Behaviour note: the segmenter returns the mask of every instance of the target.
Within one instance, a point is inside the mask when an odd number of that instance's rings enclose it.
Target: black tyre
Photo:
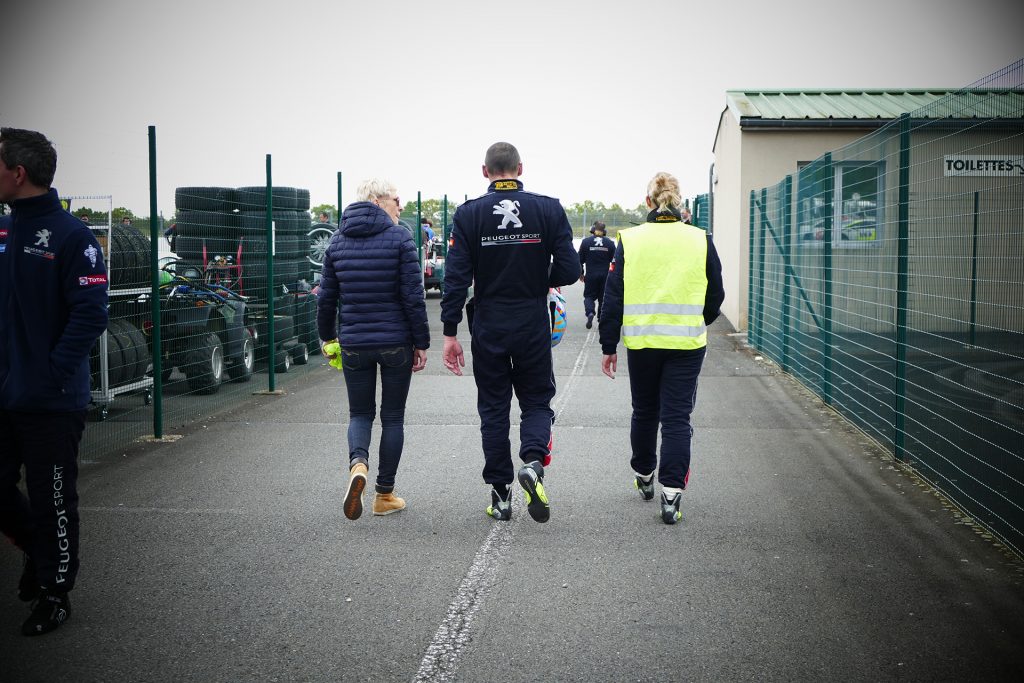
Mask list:
[[[238,235],[240,228],[240,220],[238,214],[227,212],[220,212],[200,210],[179,212],[176,219],[175,235],[177,239],[184,237],[230,237]]]
[[[175,204],[177,212],[184,210],[231,212],[235,207],[235,192],[234,188],[212,187],[178,187],[175,192]]]
[[[264,209],[266,205],[266,186],[247,186],[238,188],[235,193],[238,207],[242,212]],[[297,202],[296,189],[292,187],[273,186],[271,191],[273,208],[277,210],[295,211]]]
[[[294,365],[306,365],[309,361],[309,351],[307,345],[303,343],[299,343],[289,349]]]
[[[310,192],[308,189],[296,188],[296,210],[307,212],[310,208]]]
[[[121,370],[118,384],[127,384],[141,380],[147,372],[151,357],[146,340],[142,332],[129,321],[121,319],[122,320],[110,320],[108,330],[111,336],[116,338],[117,343],[121,350],[120,359]]]
[[[252,336],[248,330],[244,330],[242,350],[240,354],[234,358],[232,364],[227,366],[227,372],[232,381],[239,382],[246,382],[251,380],[253,375],[256,355],[255,352],[255,345]]]
[[[222,345],[218,336],[214,333],[208,333],[193,342],[193,346],[186,352],[184,371],[188,380],[190,390],[203,394],[211,394],[218,391],[223,380],[224,368],[224,362]]]
[[[149,286],[149,242],[135,227],[116,225],[112,227],[109,248],[109,278],[111,288],[136,288]]]
[[[318,268],[322,268],[326,254],[328,246],[337,228],[315,227],[307,233],[309,240],[309,252],[307,256],[309,263]]]
[[[290,371],[292,364],[292,357],[286,350],[280,350],[275,353],[275,371],[282,373],[286,373]]]

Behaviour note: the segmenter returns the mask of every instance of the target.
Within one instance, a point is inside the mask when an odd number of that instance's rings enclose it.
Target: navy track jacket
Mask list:
[[[319,336],[323,340],[338,339],[342,349],[381,348],[410,345],[422,350],[429,348],[429,334],[421,269],[413,237],[405,228],[392,222],[387,213],[371,202],[355,202],[344,209],[340,228],[332,237],[325,256],[320,285],[317,319]]]
[[[441,317],[445,336],[456,336],[469,286],[473,284],[476,306],[498,305],[546,297],[550,287],[568,286],[580,277],[580,263],[572,242],[572,230],[563,208],[557,199],[525,191],[519,180],[498,180],[491,183],[487,193],[460,206],[454,215],[452,235],[447,257]]]
[[[47,194],[11,202],[12,215],[0,217],[0,409],[40,412],[70,412],[86,409],[90,399],[89,353],[94,343],[107,327],[107,275],[102,252],[94,235],[82,222],[62,208],[56,191],[51,189]]]

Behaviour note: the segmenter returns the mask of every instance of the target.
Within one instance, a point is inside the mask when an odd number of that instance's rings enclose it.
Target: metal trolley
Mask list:
[[[99,408],[99,420],[105,420],[108,415],[109,407],[117,395],[138,392],[142,393],[145,405],[151,404],[154,381],[153,377],[143,377],[137,380],[114,385],[110,382],[109,351],[109,331],[105,330],[98,340],[99,350],[99,386],[90,392],[91,402]],[[110,273],[113,240],[111,238],[113,219],[112,206],[112,195],[80,195],[64,197],[69,206],[72,201],[105,201],[107,206],[107,225],[90,225],[101,245],[106,269]],[[126,288],[112,288],[108,283],[108,299],[147,296],[152,292],[150,287]]]

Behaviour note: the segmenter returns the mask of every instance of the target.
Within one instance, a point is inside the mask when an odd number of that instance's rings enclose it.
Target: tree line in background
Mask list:
[[[618,230],[643,223],[649,211],[643,203],[632,209],[626,209],[615,203],[608,206],[599,201],[586,200],[564,207],[575,235],[580,236],[586,235],[594,221],[599,220],[605,223],[609,234],[614,235]],[[423,199],[421,203],[421,216],[430,220],[438,229],[443,225],[444,207],[442,199]],[[149,216],[137,216],[127,207],[115,207],[111,212],[113,224],[119,224],[124,217],[131,218],[133,225],[148,236],[150,225]],[[92,225],[106,225],[108,217],[107,211],[71,206],[71,213],[77,216],[87,216]],[[321,212],[327,212],[331,223],[338,224],[338,211],[336,205],[323,203],[310,208],[311,223],[317,222]],[[402,213],[404,218],[414,220],[417,208],[414,200],[405,203]],[[449,198],[447,209],[447,218],[450,223],[458,204]],[[174,216],[163,221],[168,224],[174,223]],[[684,206],[689,209],[689,199],[685,199]]]
[[[587,200],[564,207],[575,236],[581,236],[587,234],[593,222],[599,220],[605,223],[609,234],[613,234],[619,230],[644,222],[649,211],[643,203],[632,209],[626,209],[615,203],[608,206],[599,201]],[[435,227],[443,226],[444,208],[443,199],[422,199],[420,209],[421,217],[429,219]],[[330,215],[330,222],[337,223],[338,212],[335,204],[321,204],[310,208],[314,222],[322,211]],[[404,206],[402,212],[403,220],[415,219],[417,208],[415,201],[408,201]],[[447,219],[450,223],[458,205],[454,200],[449,199],[447,207]],[[684,207],[689,209],[690,199],[684,199]]]

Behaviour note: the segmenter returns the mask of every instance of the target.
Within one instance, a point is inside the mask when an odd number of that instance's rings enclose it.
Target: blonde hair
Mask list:
[[[647,195],[655,205],[657,211],[662,212],[672,209],[678,209],[681,203],[681,195],[678,180],[670,174],[665,172],[659,172],[650,181],[647,188]]]
[[[390,181],[379,179],[369,179],[362,182],[358,187],[356,193],[356,201],[371,201],[381,198],[390,198],[397,197],[397,188]]]

